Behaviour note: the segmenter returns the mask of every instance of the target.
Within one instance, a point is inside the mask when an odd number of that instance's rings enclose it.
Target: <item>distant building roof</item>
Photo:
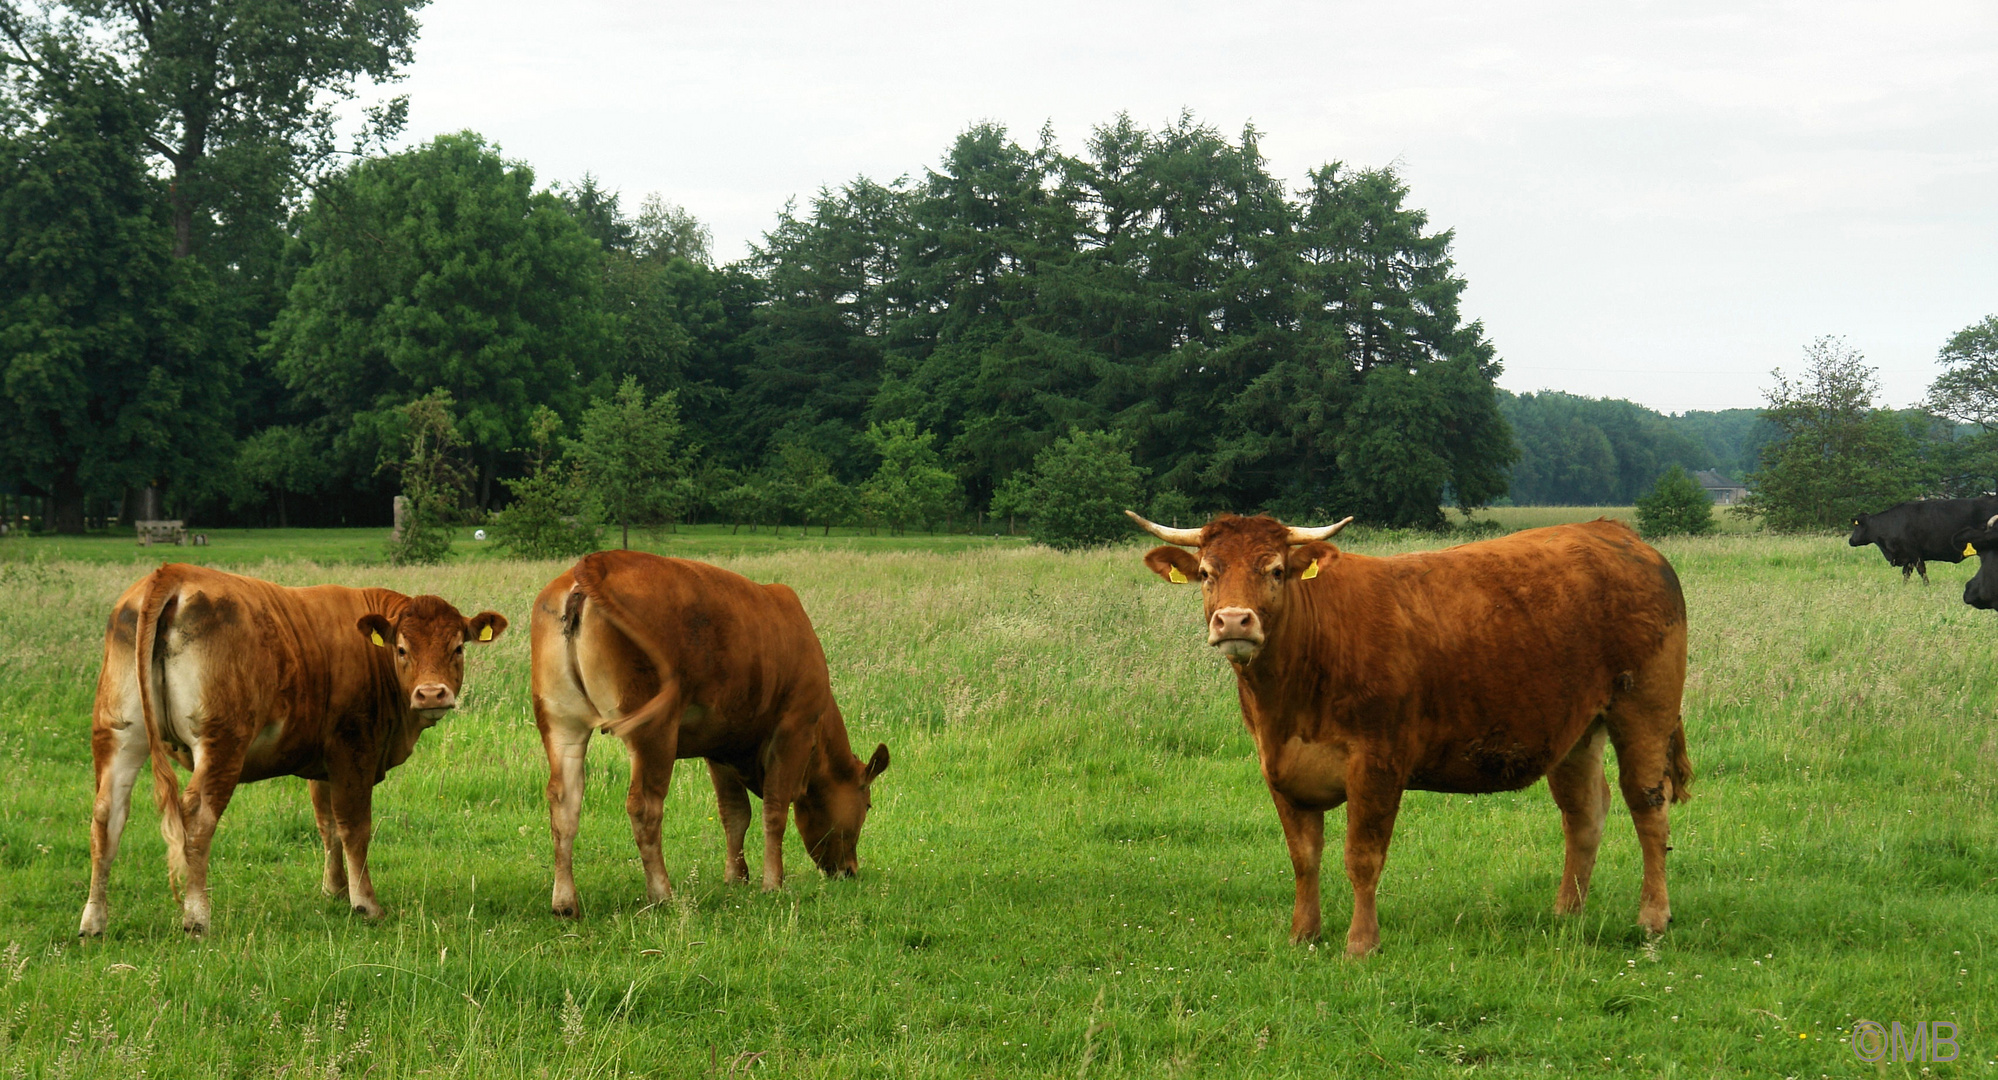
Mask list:
[[[1694,473],[1694,477],[1701,486],[1709,490],[1720,490],[1731,489],[1746,490],[1745,485],[1726,478],[1714,470],[1701,470]]]

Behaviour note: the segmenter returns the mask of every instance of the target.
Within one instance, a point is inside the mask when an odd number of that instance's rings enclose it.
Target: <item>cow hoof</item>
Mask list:
[[[577,916],[578,910],[576,906],[572,904],[570,905],[556,905],[552,907],[552,913],[556,916],[566,918],[573,918]]]
[[[384,914],[384,909],[379,906],[354,905],[352,910],[354,914],[360,915],[371,920],[378,919]]]
[[[204,936],[209,928],[207,922],[187,919],[183,921],[183,931],[190,936],[197,937]]]

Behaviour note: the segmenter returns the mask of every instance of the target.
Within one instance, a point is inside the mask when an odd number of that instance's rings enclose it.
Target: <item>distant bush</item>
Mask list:
[[[1704,535],[1716,529],[1711,499],[1703,488],[1681,466],[1674,464],[1636,503],[1640,533],[1646,537],[1677,535]]]
[[[1129,447],[1118,437],[1107,432],[1077,431],[1052,443],[1037,455],[1030,478],[1007,491],[1011,505],[1029,513],[1032,535],[1036,541],[1061,550],[1073,550],[1130,538],[1133,530],[1122,512],[1138,504],[1144,471],[1132,463]]]
[[[526,478],[502,481],[513,497],[509,507],[490,516],[490,524],[495,544],[516,557],[527,559],[569,559],[596,550],[601,544],[603,531],[572,469],[561,466],[555,459],[555,443],[562,422],[554,410],[544,405],[537,409],[530,423],[534,445]]]
[[[463,459],[466,445],[456,426],[453,397],[441,388],[396,410],[404,432],[405,458],[388,466],[398,470],[406,503],[386,552],[392,565],[431,565],[443,562],[451,551],[451,526],[463,515],[459,509],[469,495],[468,469]]]

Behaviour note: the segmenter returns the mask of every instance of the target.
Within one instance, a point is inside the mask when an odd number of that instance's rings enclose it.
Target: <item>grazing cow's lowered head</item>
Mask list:
[[[1962,544],[1974,549],[1979,559],[1978,571],[1964,586],[1963,603],[1981,610],[1991,610],[1998,607],[1998,515],[1993,515],[1982,527],[1974,526],[1961,530],[1952,537],[1952,544]]]
[[[1261,651],[1267,639],[1281,624],[1290,592],[1296,583],[1313,578],[1337,556],[1337,549],[1324,542],[1354,520],[1350,517],[1332,525],[1314,528],[1287,526],[1267,516],[1246,517],[1224,514],[1200,529],[1167,528],[1125,511],[1140,526],[1173,546],[1155,548],[1145,556],[1146,566],[1173,583],[1199,582],[1203,592],[1209,643],[1235,664],[1249,664]]]
[[[489,610],[467,619],[453,605],[439,597],[424,595],[413,597],[394,620],[373,612],[360,618],[357,623],[358,631],[376,647],[393,651],[395,671],[409,709],[433,721],[455,706],[464,675],[464,646],[466,642],[492,642],[509,626],[506,617]]]
[[[829,877],[850,877],[858,871],[857,841],[871,805],[871,783],[889,767],[890,755],[886,744],[879,744],[865,765],[846,748],[843,738],[838,748],[831,750],[822,742],[819,751],[822,764],[803,795],[793,806],[799,833],[816,865]]]
[[[1863,513],[1857,513],[1853,522],[1853,530],[1848,539],[1849,546],[1856,547],[1865,546],[1879,542],[1879,537],[1874,534],[1869,522],[1874,515]]]

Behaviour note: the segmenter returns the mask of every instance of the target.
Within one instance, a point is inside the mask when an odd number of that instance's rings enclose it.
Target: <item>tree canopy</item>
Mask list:
[[[553,194],[535,191],[532,171],[503,157],[476,135],[460,132],[391,156],[366,161],[324,182],[298,225],[286,302],[269,329],[269,349],[288,387],[315,404],[329,423],[335,449],[356,462],[381,454],[383,423],[401,404],[437,387],[450,391],[477,475],[476,498],[482,507],[490,501],[492,479],[531,441],[530,418],[541,404],[571,416],[581,412],[612,331],[601,302],[600,249]]]

